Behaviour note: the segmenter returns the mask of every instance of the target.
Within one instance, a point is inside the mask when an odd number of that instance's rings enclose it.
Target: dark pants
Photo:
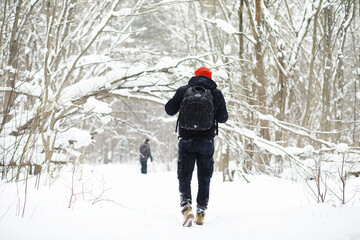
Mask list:
[[[141,165],[141,173],[143,174],[147,174],[147,159],[142,159],[141,157],[140,161]]]
[[[181,207],[185,206],[192,203],[191,190],[191,183],[192,175],[196,161],[197,167],[198,186],[197,201],[197,207],[205,210],[207,208],[209,197],[210,179],[211,179],[214,167],[213,152],[214,154],[214,143],[213,139],[187,140],[180,139],[179,143],[178,162],[178,168],[177,172],[179,181],[179,186],[181,201]]]

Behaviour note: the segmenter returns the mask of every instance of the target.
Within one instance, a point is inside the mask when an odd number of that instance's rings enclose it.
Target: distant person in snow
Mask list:
[[[147,162],[148,158],[150,158],[152,163],[153,160],[150,149],[150,141],[151,140],[147,139],[145,141],[140,147],[139,153],[140,153],[141,172],[143,174],[147,174]]]
[[[210,180],[213,174],[214,164],[213,156],[214,152],[214,138],[217,131],[217,123],[223,123],[227,121],[228,117],[225,100],[221,91],[217,88],[217,84],[212,79],[212,74],[211,70],[205,67],[200,67],[195,72],[195,76],[190,79],[188,84],[177,89],[175,95],[169,100],[165,106],[165,110],[168,115],[174,115],[179,112],[178,120],[176,126],[176,130],[179,126],[178,163],[177,176],[178,174],[180,197],[180,204],[184,218],[183,226],[191,226],[195,217],[192,211],[191,180],[195,164],[197,164],[197,169],[198,185],[196,218],[195,223],[199,225],[203,224],[206,209],[208,205],[209,197]]]

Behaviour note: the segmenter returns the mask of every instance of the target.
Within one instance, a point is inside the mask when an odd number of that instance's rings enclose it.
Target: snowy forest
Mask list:
[[[171,98],[178,87],[186,84],[198,67],[205,66],[213,70],[213,78],[223,92],[229,113],[229,122],[220,125],[215,144],[216,171],[222,172],[224,181],[232,181],[236,178],[246,179],[245,174],[263,174],[294,179],[313,179],[316,183],[312,190],[317,201],[324,201],[324,187],[330,178],[339,182],[343,193],[348,179],[360,175],[360,4],[358,0],[168,0],[101,0],[1,0],[0,6],[0,168],[2,181],[9,182],[21,181],[29,176],[52,175],[64,165],[87,163],[126,163],[139,161],[138,148],[145,138],[151,138],[154,161],[163,171],[175,170],[177,156],[177,135],[175,131],[176,117],[167,117],[163,105]],[[345,204],[345,194],[333,193]]]

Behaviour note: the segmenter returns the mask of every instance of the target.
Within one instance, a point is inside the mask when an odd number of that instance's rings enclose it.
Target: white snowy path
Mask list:
[[[306,195],[304,185],[270,177],[260,176],[250,177],[251,183],[240,181],[232,183],[222,183],[220,174],[213,177],[209,207],[204,225],[185,228],[181,226],[181,216],[179,207],[178,186],[175,172],[151,172],[147,175],[141,175],[137,165],[119,165],[91,166],[87,165],[75,174],[77,178],[75,188],[76,198],[71,209],[67,208],[70,199],[71,173],[63,174],[51,187],[42,185],[39,190],[33,188],[33,182],[29,180],[28,194],[24,218],[21,217],[24,201],[25,184],[0,184],[0,240],[7,240],[56,240],[83,239],[87,240],[112,239],[126,240],[131,239],[146,239],[169,240],[178,239],[217,240],[221,239],[298,240],[360,240],[360,216],[359,199],[355,199],[356,203],[335,207],[330,204],[313,204]],[[193,181],[193,198],[196,198],[196,182]]]

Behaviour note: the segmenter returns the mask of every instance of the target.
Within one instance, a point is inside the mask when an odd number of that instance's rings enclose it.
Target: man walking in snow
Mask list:
[[[175,95],[169,100],[165,106],[165,110],[168,115],[174,115],[179,112],[177,127],[179,123],[178,165],[177,174],[178,175],[180,195],[180,204],[184,218],[183,226],[191,226],[194,219],[194,215],[192,211],[191,181],[195,163],[197,164],[198,189],[197,198],[196,224],[202,225],[204,220],[205,212],[208,206],[210,181],[213,173],[214,165],[213,155],[214,153],[214,138],[217,131],[217,123],[224,123],[228,120],[228,115],[224,98],[222,92],[217,88],[217,84],[212,79],[212,74],[211,70],[205,67],[200,67],[195,72],[195,76],[190,79],[188,84],[177,89]]]
[[[140,151],[139,149],[140,154],[141,172],[143,174],[147,174],[147,162],[148,158],[150,158],[152,163],[153,160],[150,149],[150,139],[146,139],[144,143],[140,146]]]

